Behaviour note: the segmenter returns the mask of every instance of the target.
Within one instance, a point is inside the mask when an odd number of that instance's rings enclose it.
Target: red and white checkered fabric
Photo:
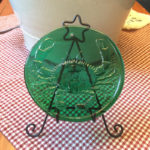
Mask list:
[[[31,98],[26,88],[24,80],[24,64],[29,52],[25,49],[23,37],[22,33],[20,29],[16,29],[8,33],[0,35],[0,130],[14,146],[17,150],[32,149],[43,149],[41,150],[50,149],[74,149],[81,150],[79,149],[92,150],[103,150],[138,149],[150,149],[150,72],[150,25],[147,26],[138,30],[130,32],[122,31],[118,45],[124,59],[126,72],[124,88],[121,95],[117,101],[109,111],[105,115],[109,127],[112,132],[112,126],[116,123],[122,124],[124,131],[123,135],[117,139],[111,138],[106,131],[101,117],[100,116],[94,124],[92,121],[80,123],[74,123],[61,121],[58,125],[54,118],[49,117],[45,126],[45,128],[41,136],[36,138],[28,137],[25,131],[26,125],[30,123],[34,123],[37,124],[37,131],[41,127],[45,114],[34,102]]]

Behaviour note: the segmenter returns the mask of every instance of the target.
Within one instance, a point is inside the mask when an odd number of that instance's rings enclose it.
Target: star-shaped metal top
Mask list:
[[[73,20],[74,21],[65,21],[63,22],[63,26],[66,27],[67,32],[66,33],[64,36],[64,40],[69,40],[67,41],[73,40],[83,43],[85,41],[85,37],[84,33],[89,30],[90,26],[89,24],[83,23],[81,18],[80,15],[76,15]],[[81,34],[82,34],[82,39],[80,39],[73,34],[72,34],[70,38],[67,38],[67,34],[68,35],[70,31],[69,27],[76,25],[77,19],[78,19],[79,24],[83,27],[84,27]]]

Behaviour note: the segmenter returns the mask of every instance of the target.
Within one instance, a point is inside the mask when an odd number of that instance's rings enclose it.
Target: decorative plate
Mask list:
[[[59,120],[71,121],[76,122],[80,122],[90,120],[95,120],[99,116],[106,112],[115,102],[118,98],[120,94],[123,87],[124,79],[124,66],[122,58],[118,49],[111,39],[105,35],[101,33],[91,29],[86,24],[82,24],[86,27],[69,26],[69,27],[65,26],[49,33],[38,41],[33,48],[26,62],[25,67],[25,79],[26,85],[31,96],[37,105],[44,111],[51,116]]]

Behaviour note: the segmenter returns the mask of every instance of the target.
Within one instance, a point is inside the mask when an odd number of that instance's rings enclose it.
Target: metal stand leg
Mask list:
[[[123,129],[122,125],[118,124],[114,125],[114,127],[113,127],[115,132],[118,134],[114,134],[113,134],[109,131],[108,126],[105,119],[104,115],[102,115],[102,118],[104,122],[105,127],[107,132],[111,137],[116,138],[120,137],[122,134],[124,129]],[[120,128],[119,134],[118,132],[118,129],[116,128]]]
[[[33,137],[38,137],[42,132],[46,123],[48,116],[48,114],[47,114],[42,125],[42,126],[41,130],[37,133],[34,134],[33,132],[35,131],[36,127],[36,125],[34,124],[28,124],[26,128],[26,132],[28,135],[29,136],[35,138]],[[29,128],[31,128],[32,126],[32,133],[29,133]]]

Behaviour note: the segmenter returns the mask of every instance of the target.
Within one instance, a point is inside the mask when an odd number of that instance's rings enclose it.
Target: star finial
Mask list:
[[[66,33],[64,37],[64,40],[76,40],[80,42],[84,42],[85,41],[85,37],[84,33],[89,30],[90,26],[89,24],[83,23],[81,18],[80,15],[76,15],[73,20],[74,21],[65,21],[63,22],[63,26],[66,27],[67,32]],[[77,25],[77,19],[80,26],[81,25],[83,28],[84,26],[82,33],[82,39],[77,38],[79,37],[74,36],[74,34],[70,34],[71,36],[71,38],[66,38],[69,33],[70,29],[69,31],[69,27],[76,25]]]
[[[90,25],[82,22],[82,20],[80,16],[81,15],[76,15],[73,20],[74,21],[65,21],[63,22],[63,26],[68,27],[67,23],[68,24],[72,25],[70,24],[74,25],[75,24],[76,26],[76,22],[78,19],[79,24],[88,28],[90,28]]]

